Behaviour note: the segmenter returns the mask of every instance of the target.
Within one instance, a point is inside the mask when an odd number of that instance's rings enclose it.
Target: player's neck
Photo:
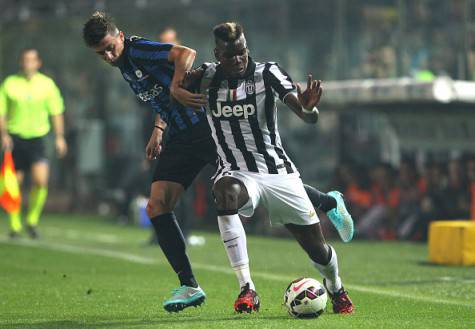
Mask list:
[[[33,72],[23,72],[25,71],[21,72],[21,74],[27,79],[25,80],[30,80],[38,73],[37,71]]]

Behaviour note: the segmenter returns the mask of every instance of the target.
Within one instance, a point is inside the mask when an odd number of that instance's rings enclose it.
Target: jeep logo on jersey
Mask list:
[[[256,112],[255,106],[251,104],[243,104],[223,103],[226,104],[232,104],[230,105],[224,105],[223,106],[221,102],[217,102],[216,110],[211,111],[213,116],[217,118],[235,118],[242,119],[240,118],[248,119],[248,117],[254,115]]]
[[[137,97],[143,101],[146,102],[151,100],[161,94],[163,90],[163,87],[158,85],[159,84],[155,84],[154,87],[147,91],[137,94]]]
[[[135,73],[138,79],[139,78],[140,79],[141,78],[143,74],[142,71],[141,72],[138,68],[135,72]]]

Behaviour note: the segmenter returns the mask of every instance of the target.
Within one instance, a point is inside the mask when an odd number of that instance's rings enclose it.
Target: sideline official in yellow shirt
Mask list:
[[[64,121],[63,117],[64,105],[60,92],[53,80],[38,71],[42,64],[38,51],[33,48],[28,48],[21,51],[20,62],[21,71],[17,74],[8,76],[0,87],[0,130],[2,150],[11,149],[19,182],[23,181],[25,171],[30,170],[32,184],[28,209],[26,216],[26,231],[31,238],[38,238],[37,226],[47,196],[48,188],[49,165],[45,152],[45,138],[50,130],[50,116],[55,134],[55,143],[57,154],[61,158],[67,154],[67,145],[64,138]],[[10,237],[15,238],[19,236],[22,230],[21,211],[10,214]]]

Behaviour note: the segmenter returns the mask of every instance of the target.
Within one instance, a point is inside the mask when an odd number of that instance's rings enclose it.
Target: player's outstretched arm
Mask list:
[[[321,80],[314,80],[310,73],[307,80],[307,89],[303,93],[299,84],[297,82],[297,95],[290,93],[286,95],[284,99],[284,103],[290,108],[304,121],[308,123],[315,123],[318,121],[319,113],[317,107],[316,107],[320,100],[322,95],[323,89],[321,86]]]
[[[175,70],[170,89],[171,96],[184,105],[194,108],[200,108],[207,103],[205,95],[192,93],[181,86],[185,76],[185,72],[191,70],[196,55],[196,51],[186,47],[178,45],[174,45],[169,52],[168,61],[175,63]]]

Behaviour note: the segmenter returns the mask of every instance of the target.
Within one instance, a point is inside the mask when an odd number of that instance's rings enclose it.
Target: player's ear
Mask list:
[[[119,37],[122,43],[125,39],[125,36],[123,31],[120,31],[119,33]]]

